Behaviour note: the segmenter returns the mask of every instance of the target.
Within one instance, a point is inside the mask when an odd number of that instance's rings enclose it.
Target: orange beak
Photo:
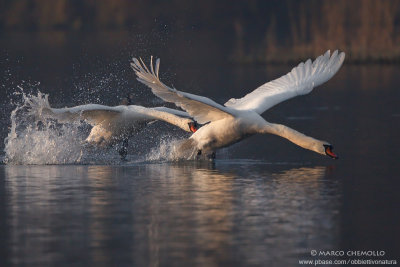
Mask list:
[[[333,151],[333,146],[331,145],[324,145],[325,149],[325,151],[326,155],[327,155],[334,159],[338,159],[338,156],[334,153],[333,153],[332,149]]]
[[[189,124],[189,128],[192,133],[195,133],[196,132],[198,128],[197,127],[197,123],[195,122],[190,122]]]

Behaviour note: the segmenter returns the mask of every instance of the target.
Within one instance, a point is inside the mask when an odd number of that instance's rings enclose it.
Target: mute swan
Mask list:
[[[164,107],[147,108],[140,106],[133,105],[125,106],[118,106],[112,107],[95,104],[89,104],[68,108],[62,108],[58,109],[54,108],[42,111],[61,121],[65,121],[84,120],[93,126],[92,130],[86,140],[89,143],[95,144],[99,146],[104,146],[112,144],[121,138],[127,135],[131,136],[141,131],[149,123],[156,120],[162,120],[174,125],[188,132],[195,132],[195,123],[187,113]]]
[[[46,94],[45,98],[38,97],[31,100],[30,107],[36,106],[41,107],[39,111],[39,117],[47,117],[55,119],[60,122],[73,122],[77,120],[84,120],[88,123],[93,126],[88,137],[86,138],[85,142],[102,147],[116,144],[118,142],[123,141],[124,143],[120,153],[123,158],[127,155],[126,147],[128,138],[143,130],[148,124],[158,120],[164,121],[174,125],[188,132],[195,132],[197,129],[197,123],[191,119],[190,115],[185,112],[164,107],[147,108],[142,106],[132,105],[122,105],[113,107],[96,104],[90,104],[67,108],[51,108],[48,102],[48,97]],[[33,103],[41,100],[42,103]]]
[[[330,143],[312,138],[286,126],[268,122],[261,117],[262,113],[281,102],[299,95],[304,95],[310,93],[314,87],[318,86],[329,80],[340,68],[345,58],[345,54],[336,50],[331,56],[329,49],[325,54],[320,56],[313,62],[310,59],[294,68],[286,75],[262,85],[252,92],[239,99],[232,98],[223,105],[219,104],[208,98],[187,93],[168,87],[159,80],[159,70],[160,60],[157,59],[154,70],[152,57],[150,71],[143,62],[133,58],[131,65],[136,74],[139,81],[151,88],[153,93],[165,101],[174,103],[186,111],[199,123],[205,125],[192,134],[183,147],[194,147],[198,154],[205,153],[214,157],[217,149],[229,146],[251,135],[259,133],[264,134],[272,134],[280,136],[303,148],[338,159],[337,155],[333,153],[333,147]]]

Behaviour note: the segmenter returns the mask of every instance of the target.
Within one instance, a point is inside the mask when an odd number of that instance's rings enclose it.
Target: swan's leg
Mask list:
[[[126,147],[120,147],[122,148],[118,151],[121,158],[121,160],[126,160],[127,152],[127,151]]]
[[[200,160],[201,158],[202,152],[203,151],[199,149],[198,151],[197,149],[197,153],[195,158],[197,159],[195,160]]]
[[[124,138],[122,142],[121,146],[118,152],[119,152],[120,157],[121,155],[121,160],[126,160],[126,158],[128,151],[128,138]]]
[[[215,160],[216,156],[216,154],[214,150],[213,152],[207,155],[207,159],[211,161]]]

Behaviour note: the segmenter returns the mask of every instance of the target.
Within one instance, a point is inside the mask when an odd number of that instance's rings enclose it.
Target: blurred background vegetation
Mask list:
[[[315,56],[328,49],[338,49],[346,51],[348,61],[363,63],[368,62],[386,62],[395,63],[400,62],[400,0],[323,0],[297,0],[275,1],[253,0],[246,1],[214,0],[191,1],[175,0],[168,1],[156,0],[148,1],[136,0],[0,0],[0,29],[3,36],[12,32],[33,32],[37,33],[50,32],[62,33],[79,32],[124,32],[128,34],[155,31],[163,31],[166,27],[171,31],[203,33],[204,38],[224,38],[228,57],[232,60],[240,62],[288,62]]]

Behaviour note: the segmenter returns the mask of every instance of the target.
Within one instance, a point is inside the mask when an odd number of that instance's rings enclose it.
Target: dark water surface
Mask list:
[[[271,264],[276,263],[292,265],[300,255],[308,255],[310,248],[332,249],[340,247],[340,210],[342,197],[339,182],[331,176],[328,167],[279,167],[258,161],[233,161],[201,164],[195,163],[167,164],[148,164],[129,166],[8,166],[1,168],[6,178],[1,190],[6,193],[5,219],[7,230],[4,244],[8,262],[29,264],[54,265],[71,263],[90,264],[133,264],[139,266],[170,265],[199,265],[204,266],[225,265]]]
[[[131,161],[109,165],[0,165],[0,256],[2,265],[76,265],[197,266],[297,266],[299,259],[311,258],[310,250],[374,250],[385,251],[384,259],[399,259],[400,221],[399,211],[400,111],[400,66],[353,66],[345,64],[333,79],[307,96],[294,99],[281,104],[263,115],[267,120],[284,124],[314,137],[327,140],[333,144],[340,158],[336,161],[299,148],[285,140],[272,136],[254,136],[218,154],[216,162],[167,162]],[[130,56],[157,54],[162,58],[160,73],[166,82],[181,90],[208,96],[221,103],[232,97],[239,97],[266,81],[286,73],[292,66],[222,65],[223,48],[209,40],[179,39],[167,40],[159,47],[143,48],[151,41],[129,37],[92,45],[97,39],[51,39],[54,43],[45,43],[41,38],[9,37],[1,39],[4,50],[1,63],[3,76],[2,93],[1,140],[7,136],[11,111],[18,96],[11,95],[17,90],[16,85],[22,85],[26,91],[40,90],[50,94],[49,100],[57,107],[88,103],[115,105],[128,92],[135,92],[138,102],[144,105],[154,105],[157,101],[146,88],[136,82],[129,67]]]

